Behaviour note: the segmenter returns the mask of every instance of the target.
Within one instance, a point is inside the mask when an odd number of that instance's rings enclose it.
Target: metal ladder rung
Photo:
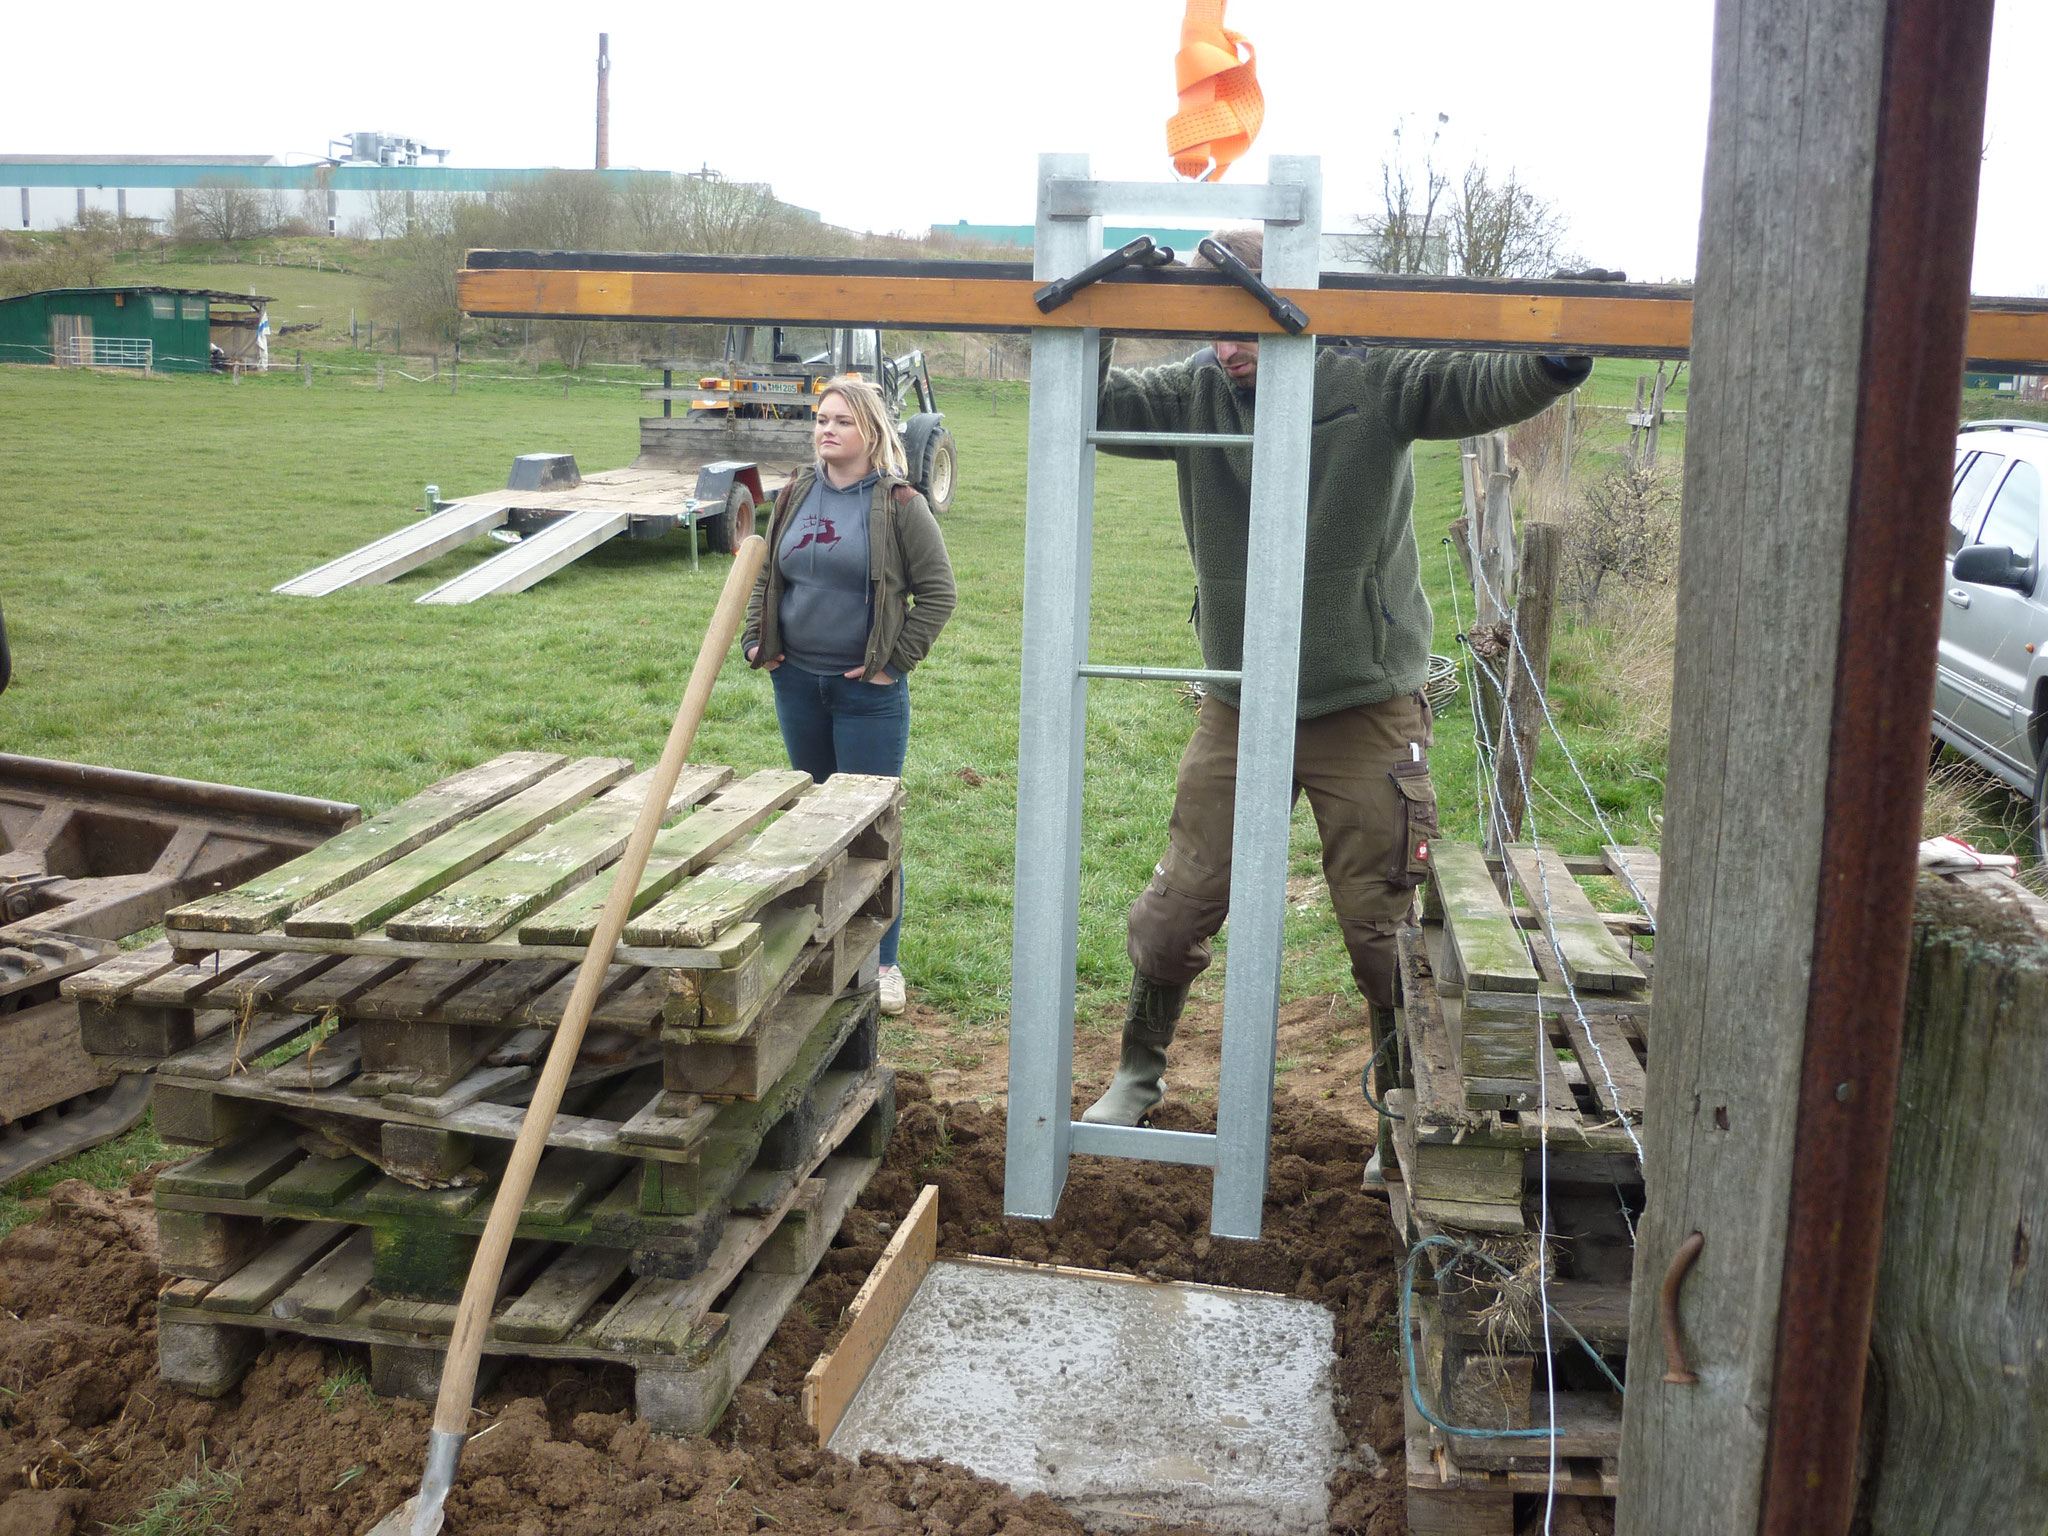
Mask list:
[[[1096,447],[1126,447],[1196,445],[1216,447],[1251,447],[1255,441],[1251,434],[1151,432],[1131,431],[1098,431],[1087,433],[1087,442]]]
[[[1140,1126],[1132,1127],[1076,1121],[1070,1122],[1071,1153],[1183,1164],[1212,1168],[1216,1166],[1218,1137],[1214,1134],[1169,1131]]]
[[[1125,680],[1158,681],[1242,682],[1242,671],[1131,666],[1084,663],[1077,668],[1079,676]]]

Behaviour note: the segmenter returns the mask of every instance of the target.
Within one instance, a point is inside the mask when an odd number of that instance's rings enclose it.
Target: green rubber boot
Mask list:
[[[1083,1113],[1084,1122],[1135,1126],[1164,1099],[1166,1054],[1173,1040],[1188,991],[1187,985],[1167,986],[1134,973],[1119,1065],[1109,1088],[1098,1101]]]

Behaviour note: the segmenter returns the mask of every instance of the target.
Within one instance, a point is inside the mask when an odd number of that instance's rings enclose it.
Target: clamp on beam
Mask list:
[[[1275,322],[1291,335],[1299,335],[1309,327],[1309,318],[1303,310],[1277,293],[1237,257],[1212,239],[1204,238],[1197,247],[1198,253],[1234,282],[1258,300]]]
[[[1176,258],[1173,248],[1157,245],[1150,236],[1140,236],[1078,272],[1038,289],[1032,297],[1040,312],[1049,313],[1067,303],[1082,289],[1111,274],[1129,267],[1158,267],[1172,264]]]

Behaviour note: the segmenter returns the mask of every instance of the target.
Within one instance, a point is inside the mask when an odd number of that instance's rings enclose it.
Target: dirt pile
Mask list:
[[[645,1536],[660,1532],[899,1530],[945,1536],[1079,1532],[1080,1525],[1041,1498],[1026,1500],[954,1466],[873,1458],[858,1466],[812,1445],[796,1399],[801,1380],[923,1183],[941,1186],[942,1252],[990,1254],[1283,1292],[1327,1304],[1338,1317],[1342,1422],[1354,1449],[1333,1491],[1337,1528],[1383,1536],[1405,1532],[1398,1377],[1391,1342],[1398,1251],[1385,1204],[1358,1187],[1368,1143],[1359,1128],[1328,1112],[1283,1101],[1277,1110],[1264,1240],[1253,1245],[1208,1237],[1208,1174],[1184,1167],[1077,1160],[1055,1222],[1016,1222],[1002,1216],[1003,1118],[972,1103],[934,1104],[919,1079],[901,1079],[902,1122],[887,1161],[712,1438],[678,1442],[652,1435],[630,1417],[631,1382],[623,1372],[520,1362],[482,1399],[446,1527],[457,1536]],[[167,1389],[155,1378],[155,1261],[147,1191],[112,1196],[75,1182],[57,1187],[44,1216],[0,1245],[0,1536],[65,1536],[133,1521],[169,1494],[219,1520],[182,1529],[350,1536],[416,1490],[430,1409],[369,1395],[357,1353],[279,1337],[230,1396],[208,1404]],[[1160,1123],[1172,1129],[1213,1129],[1183,1108],[1169,1108]]]

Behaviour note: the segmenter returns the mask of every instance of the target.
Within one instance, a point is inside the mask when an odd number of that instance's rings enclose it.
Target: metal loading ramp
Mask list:
[[[474,566],[414,600],[421,604],[465,604],[488,596],[505,595],[525,590],[550,574],[627,530],[632,516],[624,511],[592,509],[571,513],[491,559]]]

